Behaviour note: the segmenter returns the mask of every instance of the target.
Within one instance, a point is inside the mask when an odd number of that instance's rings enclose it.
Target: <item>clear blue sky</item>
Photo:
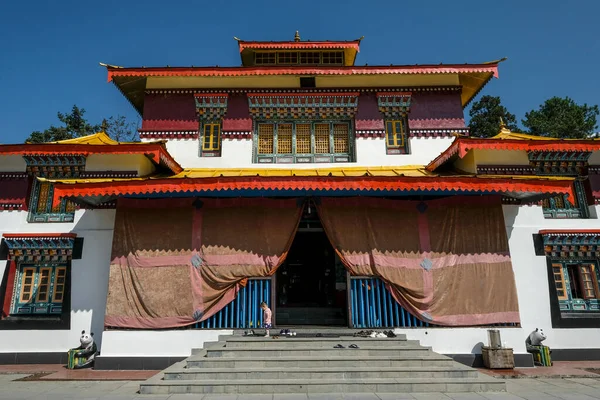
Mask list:
[[[598,0],[559,1],[555,0],[450,1],[446,0],[334,1],[330,0],[264,1],[217,0],[209,1],[132,1],[122,0],[86,1],[60,0],[27,2],[5,1],[0,10],[0,143],[22,142],[32,130],[42,130],[57,122],[56,111],[68,112],[74,103],[86,109],[88,118],[96,124],[112,115],[124,115],[135,121],[139,116],[113,85],[106,82],[106,71],[97,62],[128,66],[239,65],[240,61],[234,36],[247,40],[291,40],[297,29],[304,40],[350,40],[365,36],[356,65],[371,65],[445,63],[475,63],[509,57],[500,67],[500,79],[494,79],[480,94],[498,95],[519,120],[551,96],[571,96],[577,103],[600,104],[600,35],[597,27],[600,4]]]

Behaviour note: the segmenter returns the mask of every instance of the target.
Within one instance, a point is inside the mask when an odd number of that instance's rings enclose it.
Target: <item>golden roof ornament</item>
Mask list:
[[[295,42],[299,42],[301,39],[299,33],[299,31],[296,31],[295,34],[294,40]]]

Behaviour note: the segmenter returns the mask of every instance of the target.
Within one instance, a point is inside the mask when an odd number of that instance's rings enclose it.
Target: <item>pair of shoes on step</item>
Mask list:
[[[388,335],[382,332],[378,332],[372,331],[369,336],[369,337],[374,338],[387,338],[388,336]]]
[[[283,329],[280,331],[280,335],[291,336],[296,336],[296,332],[293,332],[288,329]]]
[[[388,337],[391,338],[395,338],[396,336],[396,334],[391,330],[387,331],[382,332]]]
[[[339,349],[343,349],[345,348],[342,344],[338,344],[333,348]],[[354,349],[359,349],[359,345],[358,347],[356,344],[352,344],[348,347]]]

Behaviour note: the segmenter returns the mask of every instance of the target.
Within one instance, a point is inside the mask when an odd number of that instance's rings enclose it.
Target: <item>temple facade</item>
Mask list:
[[[184,358],[194,348],[236,329],[260,330],[263,324],[260,303],[264,301],[273,309],[274,327],[320,326],[383,330],[391,328],[468,364],[479,357],[489,329],[499,329],[505,345],[514,349],[517,365],[533,365],[524,343],[531,330],[543,329],[555,360],[600,359],[600,297],[598,264],[600,177],[600,140],[559,140],[512,132],[501,125],[497,136],[487,139],[472,138],[464,120],[464,109],[491,79],[497,78],[500,61],[471,64],[360,66],[355,63],[362,41],[302,41],[298,35],[290,42],[238,42],[241,67],[124,67],[105,64],[109,79],[143,117],[139,143],[118,143],[104,133],[52,143],[0,144],[0,304],[0,363],[65,362],[67,349],[76,346],[81,330],[92,331],[100,348],[97,368],[156,368]]]

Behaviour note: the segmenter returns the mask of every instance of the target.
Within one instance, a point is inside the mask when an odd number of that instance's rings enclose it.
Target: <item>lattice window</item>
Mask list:
[[[330,153],[330,124],[315,124],[315,153],[319,154],[323,154]]]
[[[542,200],[541,204],[545,218],[554,218],[558,219],[567,218],[589,218],[589,212],[585,190],[582,182],[578,180],[574,182],[574,189],[575,199],[573,205],[568,199],[568,195],[563,194],[555,196]]]
[[[311,124],[296,124],[296,154],[311,154]]]
[[[275,64],[276,62],[276,53],[274,52],[259,52],[255,53],[255,63],[258,64]]]
[[[320,53],[318,52],[299,52],[300,65],[301,64],[319,64],[320,62]]]
[[[333,129],[334,153],[345,153],[349,152],[349,128],[348,124],[334,124]]]
[[[220,133],[221,129],[220,123],[205,123],[203,129],[203,138],[202,151],[217,151],[220,149],[221,137]]]
[[[405,139],[404,122],[401,120],[387,120],[386,123],[386,143],[388,148],[404,147],[405,143]]]
[[[278,124],[277,129],[277,154],[292,154],[292,124]]]
[[[42,182],[44,183],[39,184],[39,192],[37,204],[36,203],[35,211],[39,213],[44,213],[50,211],[52,198],[50,196],[51,184],[47,182]]]
[[[322,64],[343,64],[343,52],[323,52],[322,55]]]
[[[274,124],[259,124],[258,129],[258,154],[274,154]]]
[[[19,266],[19,272],[16,277],[16,281],[15,290],[13,296],[12,314],[60,314],[62,311],[62,304],[64,299],[66,286],[66,266],[54,264],[44,264],[40,265],[27,265]]]
[[[567,288],[566,286],[563,268],[562,264],[552,264],[552,268],[554,279],[557,295],[560,300],[568,300]]]
[[[277,60],[278,64],[297,64],[298,62],[298,53],[296,52],[278,52],[277,55]]]

